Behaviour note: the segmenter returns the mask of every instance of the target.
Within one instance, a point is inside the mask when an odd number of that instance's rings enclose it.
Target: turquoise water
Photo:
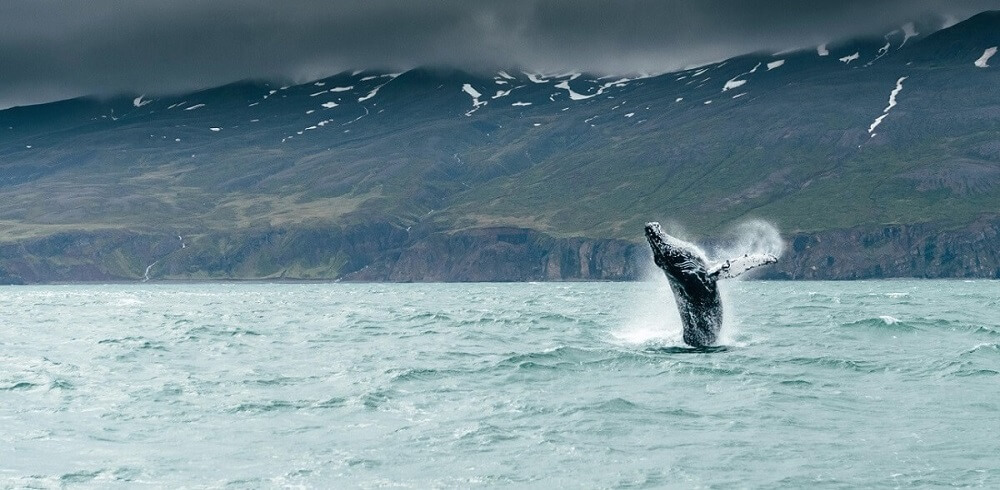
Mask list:
[[[355,284],[252,284],[0,287],[0,487],[394,487],[639,488],[1000,486],[1000,281],[734,282],[727,285],[725,347],[695,353],[679,345],[680,331],[662,281],[642,283],[363,285]]]

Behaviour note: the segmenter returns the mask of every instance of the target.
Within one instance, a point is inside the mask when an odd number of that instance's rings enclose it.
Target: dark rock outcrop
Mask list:
[[[954,229],[935,224],[891,225],[834,230],[811,234],[796,234],[788,238],[789,248],[779,264],[763,272],[761,277],[775,279],[867,279],[893,277],[950,278],[1000,278],[1000,218],[984,216],[970,225]]]
[[[618,240],[597,240],[578,238],[557,239],[533,230],[513,228],[488,228],[455,233],[434,233],[417,238],[397,253],[386,254],[368,267],[345,275],[346,280],[386,280],[398,282],[425,281],[549,281],[572,280],[628,280],[637,277],[637,253],[640,249],[632,243]]]

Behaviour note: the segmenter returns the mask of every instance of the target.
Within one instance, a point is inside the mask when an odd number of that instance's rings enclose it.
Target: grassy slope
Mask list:
[[[714,81],[703,89],[668,76],[632,83],[611,97],[545,104],[552,89],[532,86],[518,99],[535,101],[530,108],[515,108],[495,102],[468,118],[469,98],[457,89],[471,75],[418,73],[384,88],[371,108],[347,107],[333,130],[298,135],[294,143],[280,144],[281,136],[301,130],[313,87],[294,87],[260,116],[246,104],[270,90],[247,83],[200,93],[214,111],[135,113],[114,124],[98,117],[111,103],[66,102],[34,117],[47,123],[22,130],[0,154],[9,181],[0,184],[0,242],[73,230],[111,229],[201,235],[238,229],[391,221],[407,225],[428,220],[445,229],[514,224],[557,235],[636,239],[642,222],[653,219],[683,223],[692,234],[714,233],[738,220],[759,216],[776,222],[785,231],[814,231],[871,224],[937,222],[958,226],[997,209],[1000,195],[996,155],[974,151],[994,144],[1000,129],[1000,104],[995,96],[996,72],[959,65],[907,66],[901,62],[854,70],[819,65],[804,56],[771,73],[757,73],[743,89],[749,93],[738,100],[718,91],[722,81],[745,72],[757,62],[753,57],[733,60],[709,73]],[[897,106],[871,139],[866,129],[883,108],[898,75],[909,76]],[[122,100],[117,115],[129,114],[130,100]],[[75,110],[89,117],[74,119],[64,115]],[[491,79],[476,81],[485,94]],[[330,86],[354,83],[339,77]],[[223,132],[208,133],[209,126],[222,126]],[[247,122],[253,117],[266,118],[258,125]]]

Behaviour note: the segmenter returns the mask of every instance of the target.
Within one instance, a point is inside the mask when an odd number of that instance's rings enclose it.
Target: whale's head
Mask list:
[[[667,265],[667,261],[666,257],[668,253],[669,249],[667,245],[668,240],[667,236],[662,230],[659,222],[648,222],[645,226],[645,235],[650,246],[653,252],[654,262],[661,268]]]
[[[666,234],[658,222],[650,222],[645,224],[645,235],[652,251],[655,265],[666,271],[668,275],[683,272],[688,274],[704,272],[707,260],[703,253],[696,245]]]

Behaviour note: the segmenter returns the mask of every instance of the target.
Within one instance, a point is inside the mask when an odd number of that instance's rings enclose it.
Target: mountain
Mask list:
[[[753,53],[692,69],[656,75],[535,74],[512,70],[486,74],[427,67],[400,73],[356,71],[289,87],[253,80],[176,96],[125,95],[107,99],[83,98],[0,111],[0,282],[174,279],[541,280],[636,278],[647,255],[640,230],[647,220],[680,223],[693,239],[711,239],[741,221],[758,217],[777,224],[789,244],[787,255],[768,275],[787,278],[942,277],[1000,277],[1000,57],[989,56],[1000,43],[1000,12],[986,12],[943,30],[910,24],[880,37],[852,40],[778,54]]]

